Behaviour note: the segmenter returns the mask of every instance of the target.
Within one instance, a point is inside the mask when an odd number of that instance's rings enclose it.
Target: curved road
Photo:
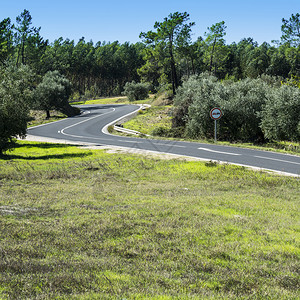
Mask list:
[[[34,127],[28,129],[28,134],[35,136],[66,140],[72,142],[88,143],[101,146],[106,145],[154,151],[161,153],[167,153],[188,156],[208,160],[218,161],[233,164],[286,173],[286,174],[300,176],[300,157],[296,156],[265,151],[209,144],[164,140],[146,139],[116,136],[112,135],[107,132],[106,128],[116,120],[139,109],[139,107],[134,105],[82,105],[80,107],[83,112],[80,116],[69,118],[56,122]]]

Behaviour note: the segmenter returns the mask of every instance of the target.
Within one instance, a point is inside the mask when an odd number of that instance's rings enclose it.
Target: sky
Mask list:
[[[200,36],[204,37],[204,33],[208,31],[207,28],[220,21],[225,21],[226,29],[225,39],[227,44],[234,42],[238,43],[241,39],[251,37],[260,44],[264,42],[271,43],[272,40],[280,40],[281,33],[282,18],[289,19],[292,14],[300,13],[300,0],[204,0],[152,0],[148,1],[128,0],[83,0],[79,1],[73,0],[53,0],[49,1],[37,0],[0,0],[0,21],[8,17],[15,23],[15,19],[25,9],[29,10],[32,17],[32,26],[41,27],[40,35],[51,42],[60,37],[67,38],[76,42],[83,36],[87,42],[91,40],[95,43],[99,41],[113,42],[114,41],[135,43],[141,41],[138,34],[154,29],[153,27],[156,21],[161,21],[171,13],[177,12],[189,12],[191,21],[196,24],[192,28],[192,39],[195,40]]]

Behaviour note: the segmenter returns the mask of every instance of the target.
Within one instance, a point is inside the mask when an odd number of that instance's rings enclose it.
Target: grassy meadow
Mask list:
[[[110,154],[100,150],[90,150],[64,145],[28,142],[22,141],[15,150],[0,158],[0,299],[299,299],[299,254],[299,210],[300,188],[299,178],[286,177],[251,171],[241,167],[211,163],[168,160],[125,154]]]

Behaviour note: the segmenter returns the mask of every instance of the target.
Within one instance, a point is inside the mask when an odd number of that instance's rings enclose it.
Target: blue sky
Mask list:
[[[41,28],[41,35],[51,42],[60,37],[73,39],[77,42],[82,36],[87,41],[113,41],[117,40],[122,43],[126,41],[133,43],[140,41],[139,36],[140,32],[152,30],[155,21],[161,21],[172,12],[189,12],[190,20],[196,23],[193,29],[193,39],[203,36],[208,27],[217,22],[225,21],[227,34],[225,38],[227,43],[238,42],[245,37],[251,37],[260,44],[265,41],[269,42],[280,39],[282,18],[288,19],[291,15],[300,12],[300,0],[247,0],[205,0],[152,0],[148,1],[92,0],[79,1],[73,0],[53,0],[49,1],[37,0],[0,0],[0,20],[9,17],[15,22],[15,18],[25,9],[29,10],[33,19],[33,25]]]

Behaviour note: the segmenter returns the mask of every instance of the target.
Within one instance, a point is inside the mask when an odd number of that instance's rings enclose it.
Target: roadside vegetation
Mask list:
[[[209,299],[259,298],[264,299],[299,299],[299,233],[298,229],[299,213],[300,183],[298,179],[251,171],[240,167],[212,163],[163,160],[132,155],[108,154],[101,150],[87,150],[72,146],[40,143],[18,142],[16,149],[0,159],[0,299],[112,299]]]

